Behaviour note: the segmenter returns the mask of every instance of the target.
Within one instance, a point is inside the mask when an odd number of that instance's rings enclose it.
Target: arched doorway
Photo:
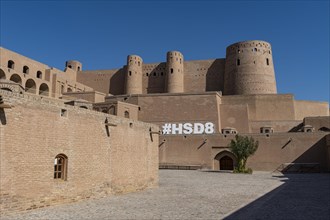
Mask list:
[[[25,90],[26,92],[36,94],[36,82],[35,84],[34,80],[30,79],[29,78],[26,82],[25,86]]]
[[[1,68],[0,70],[0,79],[6,79],[6,77],[5,73]]]
[[[39,95],[44,96],[49,96],[49,88],[47,84],[43,83],[42,83],[39,88]]]
[[[234,168],[237,164],[237,160],[233,153],[227,150],[224,150],[220,152],[214,157],[214,170],[234,170]]]
[[[13,74],[10,78],[10,80],[21,85],[22,85],[22,81],[21,77],[17,74]]]
[[[220,160],[220,170],[233,170],[234,168],[234,162],[232,158],[228,156],[223,156]]]

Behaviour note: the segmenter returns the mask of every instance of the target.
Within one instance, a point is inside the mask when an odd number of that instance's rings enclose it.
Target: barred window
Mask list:
[[[67,178],[67,164],[68,160],[67,156],[63,154],[60,154],[56,156],[54,162],[54,179],[59,179],[66,180]]]

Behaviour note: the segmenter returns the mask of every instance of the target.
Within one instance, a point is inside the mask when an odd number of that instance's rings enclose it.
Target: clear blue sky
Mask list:
[[[238,41],[251,40],[264,40],[270,42],[272,46],[278,93],[293,93],[298,100],[308,100],[329,101],[329,1],[201,1],[86,1],[7,1],[1,0],[1,46],[56,68],[63,69],[66,60],[75,59],[83,63],[83,69],[87,70],[119,68],[126,64],[126,55],[133,54],[140,55],[146,63],[165,61],[167,50],[178,50],[182,52],[186,60],[193,60],[225,57],[225,50],[227,46]]]

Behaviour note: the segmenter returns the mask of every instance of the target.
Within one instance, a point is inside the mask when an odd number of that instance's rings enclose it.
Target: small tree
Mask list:
[[[237,158],[238,165],[237,166],[234,171],[241,173],[245,173],[247,172],[251,173],[253,171],[250,169],[246,170],[248,169],[245,168],[248,157],[254,154],[258,148],[259,143],[256,141],[251,137],[236,135],[234,139],[230,142],[229,146],[232,152]]]

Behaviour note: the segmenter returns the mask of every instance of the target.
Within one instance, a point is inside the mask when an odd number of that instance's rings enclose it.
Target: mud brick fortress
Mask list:
[[[107,195],[112,193],[133,191],[156,186],[158,181],[157,168],[178,169],[195,169],[232,170],[237,162],[227,145],[237,134],[251,136],[260,142],[256,154],[249,158],[247,166],[254,170],[292,172],[330,172],[330,131],[329,104],[325,102],[295,100],[293,94],[277,94],[276,83],[271,45],[264,41],[244,41],[227,46],[225,58],[191,61],[185,61],[183,54],[178,51],[167,52],[166,62],[147,64],[139,55],[128,55],[126,64],[122,68],[107,70],[83,70],[81,62],[73,60],[66,61],[64,71],[48,66],[4,48],[0,48],[1,59],[0,80],[0,146],[1,172],[0,191],[2,212],[12,212]]]

